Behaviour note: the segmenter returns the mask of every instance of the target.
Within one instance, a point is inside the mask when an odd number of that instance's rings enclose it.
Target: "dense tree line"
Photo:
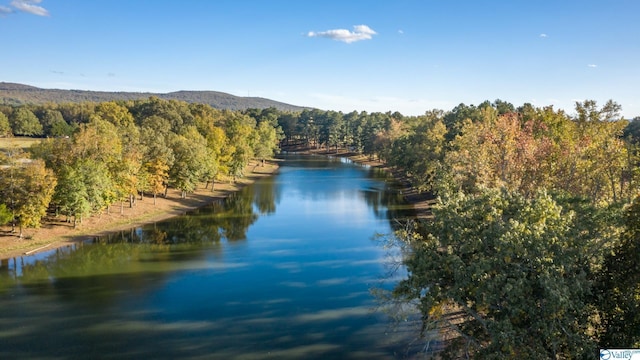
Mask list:
[[[107,211],[115,204],[134,206],[137,197],[149,194],[155,199],[158,194],[165,194],[169,187],[180,190],[183,198],[202,182],[213,191],[213,181],[217,179],[241,177],[250,160],[256,158],[262,160],[272,157],[277,149],[281,132],[274,121],[258,121],[249,115],[237,111],[217,110],[207,105],[165,100],[152,97],[145,100],[114,102],[5,107],[0,108],[0,129],[4,135],[47,136],[39,143],[31,147],[28,154],[16,149],[10,149],[0,154],[0,220],[21,227],[38,227],[47,210],[52,208],[77,223],[87,216]]]

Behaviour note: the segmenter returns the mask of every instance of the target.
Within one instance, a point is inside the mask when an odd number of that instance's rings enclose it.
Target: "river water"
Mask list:
[[[394,218],[405,217],[401,197],[381,172],[338,158],[288,155],[277,176],[261,180],[226,199],[183,216],[33,256],[3,260],[0,266],[0,359],[124,358],[147,359],[388,359],[404,357],[408,334],[389,322],[371,293],[372,288],[391,288],[396,278],[389,276],[388,251],[375,234],[390,234]]]

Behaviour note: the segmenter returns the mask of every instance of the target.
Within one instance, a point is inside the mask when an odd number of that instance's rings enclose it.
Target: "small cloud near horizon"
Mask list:
[[[546,38],[549,36],[545,33],[542,33],[538,36],[541,38]]]
[[[587,66],[590,68],[597,68],[597,65],[595,64],[588,64]]]
[[[311,31],[307,33],[307,37],[321,37],[328,38],[333,40],[340,41],[347,43],[350,43],[363,40],[368,40],[372,39],[372,36],[378,34],[372,29],[366,25],[357,25],[353,27],[353,31],[345,29],[334,29],[325,31],[317,32]]]
[[[43,0],[13,0],[8,6],[4,6],[0,5],[0,15],[7,15],[12,14],[18,12],[23,12],[28,13],[39,16],[50,16],[49,11],[39,5]]]

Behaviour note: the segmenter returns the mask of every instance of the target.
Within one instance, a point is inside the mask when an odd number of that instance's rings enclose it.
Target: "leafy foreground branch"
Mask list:
[[[612,220],[612,216],[622,221],[624,213],[618,208],[593,206],[588,202],[564,198],[540,192],[530,198],[503,190],[485,190],[473,195],[458,193],[442,197],[434,208],[434,220],[425,225],[425,232],[402,229],[395,236],[409,246],[406,262],[408,275],[392,292],[393,299],[416,304],[422,315],[422,334],[426,342],[432,340],[428,335],[437,330],[441,335],[455,333],[440,356],[444,358],[470,357],[488,359],[528,358],[536,359],[592,358],[598,347],[640,347],[640,299],[638,242],[640,233],[640,200],[636,200],[627,212],[624,224]]]

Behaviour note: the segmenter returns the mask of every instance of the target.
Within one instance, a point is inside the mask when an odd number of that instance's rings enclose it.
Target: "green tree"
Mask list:
[[[263,167],[266,159],[271,158],[275,155],[278,149],[278,143],[279,143],[276,130],[269,122],[263,121],[258,125],[257,132],[257,139],[254,146],[254,151],[256,158],[261,160]]]
[[[13,135],[11,129],[11,125],[8,118],[4,113],[0,112],[0,137],[9,137]]]
[[[72,141],[71,156],[75,159],[92,159],[108,165],[118,160],[122,153],[123,145],[117,129],[115,125],[94,115],[89,123],[80,125],[78,132],[74,134]]]
[[[586,242],[575,235],[581,231],[573,212],[565,212],[548,194],[540,193],[529,200],[515,193],[487,189],[476,195],[455,194],[441,201],[433,208],[434,220],[428,227],[424,239],[412,232],[399,232],[399,236],[412,244],[411,256],[407,260],[408,277],[399,283],[394,292],[397,297],[417,303],[422,314],[424,332],[443,327],[457,334],[446,349],[443,358],[456,358],[469,355],[475,358],[505,359],[523,357],[534,359],[589,357],[595,349],[595,343],[586,330],[591,327],[594,310],[590,305],[592,282],[591,260],[601,246],[596,242]]]
[[[91,102],[84,102],[82,103],[66,103],[58,104],[57,110],[60,111],[64,119],[69,122],[72,126],[76,126],[80,124],[87,123],[90,121],[90,117],[94,114],[95,110],[96,104]]]
[[[153,120],[153,122],[143,126],[140,130],[140,142],[144,150],[142,161],[143,165],[141,171],[146,179],[145,186],[145,190],[151,192],[154,197],[154,206],[156,203],[156,198],[158,193],[162,193],[167,187],[169,180],[169,170],[173,165],[175,158],[173,151],[169,142],[169,137],[174,135],[170,135],[170,126],[167,121],[159,117],[152,117],[145,120]],[[155,129],[153,125],[166,124],[166,128],[160,127]]]
[[[481,118],[480,109],[472,105],[468,105],[461,103],[453,109],[446,113],[443,120],[448,130],[447,137],[448,142],[452,140],[461,133],[462,127],[467,121],[472,123],[479,120]]]
[[[597,107],[597,102],[593,100],[585,100],[584,102],[575,102],[575,109],[577,113],[576,119],[578,123],[583,123],[591,121],[611,121],[620,119],[621,106],[612,100],[608,100],[606,104],[600,108]]]
[[[186,194],[195,190],[198,182],[202,177],[202,172],[207,160],[207,147],[206,141],[193,125],[185,128],[184,135],[175,135],[171,142],[175,160],[169,172],[169,177],[171,184],[182,192],[181,198],[186,198]]]
[[[123,200],[129,193],[130,186],[124,183],[127,169],[124,159],[123,151],[124,147],[120,131],[115,125],[97,115],[92,115],[91,121],[86,124],[81,124],[78,131],[74,135],[70,147],[70,159],[66,163],[75,166],[77,171],[81,172],[87,188],[88,198],[92,211],[97,212],[104,210],[109,211],[109,207],[118,200]],[[131,146],[131,143],[125,145]]]
[[[156,97],[150,97],[149,99],[136,101],[130,110],[134,118],[139,121],[142,121],[147,118],[153,116],[157,116],[168,121],[171,127],[171,130],[177,133],[186,125],[193,125],[194,120],[189,110],[188,104],[173,100],[169,101],[160,99]]]
[[[308,110],[304,109],[300,114],[298,121],[298,133],[302,134],[306,146],[312,146],[319,147],[319,127],[316,121],[320,116],[320,110]]]
[[[19,136],[39,136],[43,134],[43,128],[41,124],[38,119],[32,111],[24,107],[20,107],[15,109],[9,118],[13,134]]]
[[[234,180],[238,177],[243,177],[244,170],[254,156],[253,150],[256,142],[256,133],[255,129],[256,123],[254,119],[248,116],[235,114],[230,113],[225,122],[224,128],[231,145],[230,150],[231,150],[228,164],[229,174]]]
[[[11,211],[7,206],[6,204],[0,204],[0,225],[4,225],[10,222],[13,218],[12,212]]]
[[[297,140],[301,137],[301,135],[298,130],[299,129],[298,122],[298,113],[283,113],[278,118],[278,124],[283,131],[284,136],[286,140],[287,145],[294,145],[294,139]]]
[[[631,120],[625,128],[624,130],[623,137],[635,145],[640,144],[640,115]]]
[[[354,111],[344,115],[345,124],[346,124],[345,136],[346,140],[346,144],[349,148],[349,150],[357,152],[362,152],[363,146],[362,140],[363,140],[362,132],[363,132],[362,122],[362,118],[358,112]]]
[[[601,326],[599,336],[600,347],[640,348],[640,197],[637,197],[627,211],[625,221],[625,229],[621,236],[621,240],[606,257],[598,277],[598,284],[596,292]]]
[[[58,183],[56,187],[53,200],[63,215],[74,218],[73,223],[75,228],[80,220],[81,223],[83,217],[89,215],[92,209],[89,200],[89,195],[85,181],[84,175],[76,167],[65,165],[58,171]]]
[[[383,133],[390,137],[391,144],[383,145],[380,151],[391,165],[401,167],[410,178],[416,188],[421,191],[431,191],[436,181],[436,176],[442,165],[442,159],[445,153],[445,138],[447,131],[442,119],[441,112],[433,111],[416,119],[416,123],[412,125],[412,129],[406,132],[400,129],[392,130],[396,127],[400,126],[399,122],[392,122],[392,128]]]
[[[64,119],[60,111],[56,110],[47,109],[42,113],[41,118],[41,122],[43,126],[44,135],[55,137],[71,136],[76,127],[68,124]]]
[[[338,148],[343,146],[345,143],[346,134],[345,129],[345,124],[342,112],[329,111],[327,114],[328,127],[327,132],[327,148],[333,147],[337,150]]]
[[[111,100],[110,102],[104,102],[97,105],[95,110],[95,114],[99,116],[103,119],[110,122],[119,128],[127,128],[134,124],[134,119],[128,108]]]

